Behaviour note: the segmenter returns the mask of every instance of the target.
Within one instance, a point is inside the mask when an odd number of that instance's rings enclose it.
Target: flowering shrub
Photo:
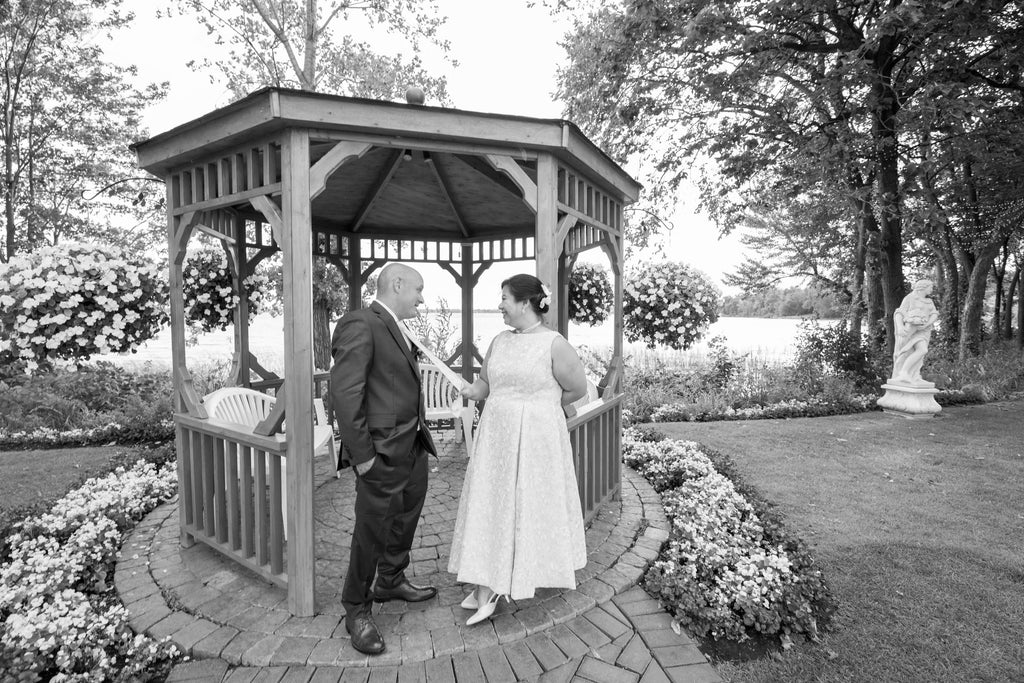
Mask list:
[[[127,471],[122,467],[106,477],[92,479],[57,502],[49,513],[25,519],[3,543],[10,556],[0,567],[0,680],[145,680],[176,656],[175,647],[132,632],[126,611],[107,582],[125,533],[149,511],[172,496],[176,488],[174,465],[161,468],[141,461]]]
[[[133,351],[143,342],[153,337],[166,322],[167,286],[155,264],[131,262],[115,248],[76,243],[71,243],[14,256],[7,264],[0,264],[0,363],[24,362],[27,372],[34,372],[40,365],[49,366],[57,359],[88,360],[93,354]]]
[[[624,321],[626,338],[630,341],[643,340],[651,349],[660,344],[678,350],[688,348],[703,336],[710,324],[717,321],[720,293],[703,273],[685,264],[676,262],[662,262],[653,264],[644,264],[627,278],[624,290]]]
[[[109,444],[113,443],[124,444],[157,443],[172,440],[174,436],[174,425],[172,420],[166,419],[158,422],[140,425],[112,423],[87,429],[76,428],[65,430],[42,427],[29,431],[9,432],[0,428],[0,451],[7,450],[54,448]]]
[[[736,420],[808,417],[845,414],[875,410],[876,395],[856,395],[842,401],[832,401],[825,397],[815,396],[803,400],[793,399],[766,405],[758,405],[736,408],[726,405],[710,411],[702,410],[690,403],[669,403],[656,408],[651,415],[651,422],[663,422]]]
[[[224,252],[221,248],[203,247],[189,254],[183,268],[183,288],[185,304],[185,318],[189,325],[201,332],[224,330],[233,322],[233,314],[239,303],[240,297],[234,288],[233,281]],[[268,277],[260,271],[242,280],[248,298],[248,310],[250,315],[255,315],[260,309],[261,302],[267,295],[270,286]]]
[[[605,321],[612,310],[613,294],[612,286],[605,270],[598,266],[586,263],[577,263],[570,274],[568,286],[568,314],[571,321],[592,326]]]
[[[800,542],[783,537],[777,524],[764,525],[756,509],[714,465],[697,443],[671,440],[651,441],[632,428],[623,431],[623,461],[644,475],[661,495],[671,526],[668,545],[644,577],[648,590],[669,607],[678,622],[698,635],[742,641],[748,639],[751,632],[783,637],[800,632],[816,638],[819,629],[828,625],[835,607],[821,574]]]

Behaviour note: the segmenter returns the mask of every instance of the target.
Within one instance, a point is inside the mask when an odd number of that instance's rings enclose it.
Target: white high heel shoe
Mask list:
[[[475,614],[467,620],[466,625],[471,626],[485,620],[490,618],[494,613],[499,601],[503,598],[508,602],[508,596],[492,592],[486,601],[480,604]]]
[[[478,610],[479,604],[477,597],[477,590],[476,588],[468,594],[460,604],[461,608],[469,610]]]

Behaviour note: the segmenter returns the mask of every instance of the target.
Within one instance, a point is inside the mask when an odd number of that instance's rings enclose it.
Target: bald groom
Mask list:
[[[372,601],[402,600],[416,602],[430,599],[438,592],[432,587],[415,586],[404,575],[427,490],[428,454],[437,454],[430,433],[427,429],[418,362],[399,321],[417,316],[417,306],[423,303],[423,279],[415,269],[394,262],[384,267],[378,278],[377,297],[368,308],[351,311],[339,321],[332,337],[331,401],[343,443],[341,467],[352,464],[356,474],[355,526],[353,530],[349,566],[342,594],[347,629],[356,650],[371,655],[383,652],[386,645],[371,616]]]

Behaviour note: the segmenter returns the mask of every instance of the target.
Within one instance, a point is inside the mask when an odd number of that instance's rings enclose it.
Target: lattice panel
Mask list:
[[[171,175],[172,191],[175,213],[181,213],[187,210],[201,209],[206,205],[223,205],[243,200],[250,195],[267,193],[281,182],[280,169],[280,145],[274,142],[267,142],[217,156],[177,171]]]
[[[568,231],[564,243],[564,251],[565,255],[569,255],[578,254],[602,243],[607,239],[605,231],[585,224],[579,224]]]
[[[588,219],[619,234],[622,229],[622,203],[609,196],[572,170],[566,167],[559,166],[557,200],[562,210]]]

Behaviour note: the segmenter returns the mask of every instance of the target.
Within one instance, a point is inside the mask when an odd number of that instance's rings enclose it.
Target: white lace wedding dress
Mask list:
[[[587,560],[581,507],[573,459],[561,401],[562,390],[551,371],[551,345],[558,333],[547,330],[522,335],[504,331],[495,338],[488,363],[490,393],[480,420],[473,453],[464,479],[448,569],[461,581],[485,586],[516,599],[531,598],[538,587],[576,588],[574,571],[585,566]]]

